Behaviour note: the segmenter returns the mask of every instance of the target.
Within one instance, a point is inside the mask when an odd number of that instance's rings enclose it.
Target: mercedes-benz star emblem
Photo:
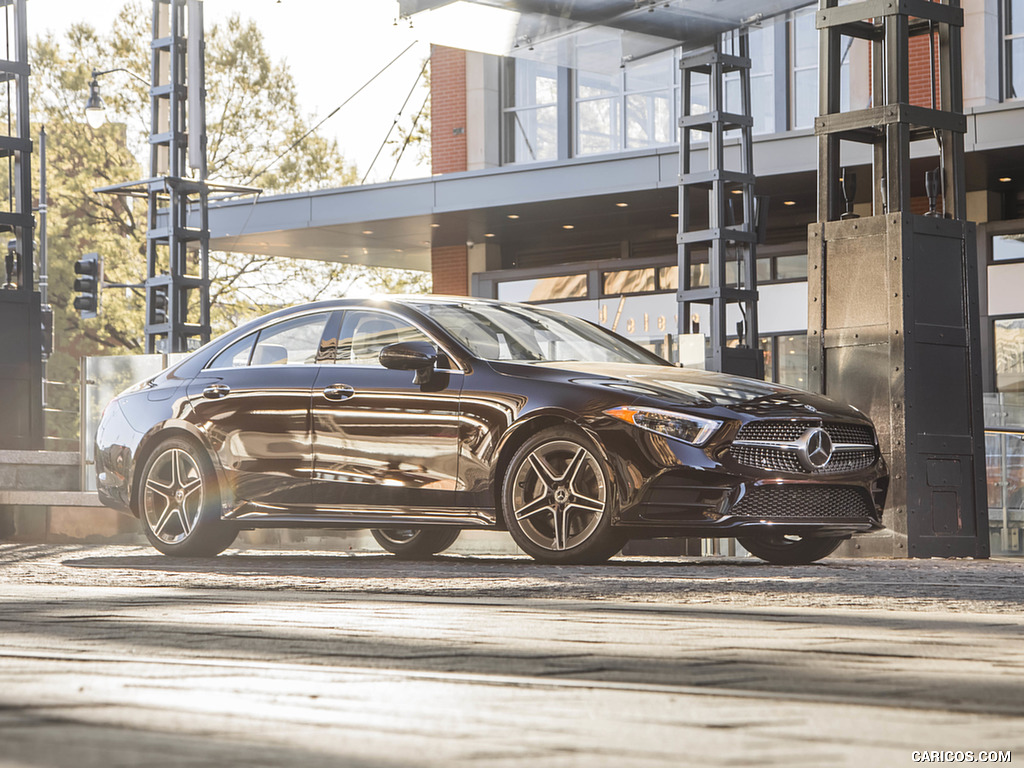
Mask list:
[[[797,453],[800,463],[806,470],[811,472],[819,470],[826,466],[832,457],[833,449],[833,442],[825,430],[819,427],[814,427],[806,430],[797,442]]]

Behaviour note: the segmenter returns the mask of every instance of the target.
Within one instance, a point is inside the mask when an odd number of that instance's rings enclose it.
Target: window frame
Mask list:
[[[999,12],[999,31],[1000,45],[999,58],[1000,98],[1001,102],[1024,100],[1024,93],[1017,95],[1010,95],[1010,91],[1013,86],[1009,65],[1012,60],[1010,51],[1013,41],[1024,39],[1024,18],[1020,19],[1016,25],[1021,29],[1017,32],[1011,31],[1012,17],[1011,9],[1013,4],[1013,0],[1001,0]],[[1024,89],[1024,81],[1020,84]]]

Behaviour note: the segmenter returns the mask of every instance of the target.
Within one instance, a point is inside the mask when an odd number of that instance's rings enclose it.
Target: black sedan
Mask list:
[[[368,528],[386,550],[408,558],[432,556],[450,546],[463,529],[507,529],[522,550],[546,563],[597,563],[615,555],[630,538],[735,536],[747,550],[770,562],[796,564],[820,560],[851,535],[879,528],[888,479],[871,422],[856,409],[807,392],[759,381],[677,367],[594,324],[536,307],[471,299],[427,296],[386,300],[336,300],[283,309],[222,335],[178,364],[120,394],[107,407],[98,430],[96,457],[99,494],[104,503],[138,517],[152,545],[167,555],[211,556],[229,547],[239,530],[267,527]]]

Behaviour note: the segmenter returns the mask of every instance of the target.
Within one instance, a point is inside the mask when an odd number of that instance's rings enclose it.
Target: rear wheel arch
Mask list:
[[[214,468],[222,495],[222,504],[224,500],[223,495],[231,493],[223,481],[223,474],[215,453],[211,451],[205,440],[198,434],[181,426],[168,426],[152,432],[143,440],[134,456],[131,485],[130,507],[134,515],[139,518],[141,514],[141,499],[140,488],[143,470],[153,452],[168,438],[181,438],[194,443],[196,448],[204,452]]]

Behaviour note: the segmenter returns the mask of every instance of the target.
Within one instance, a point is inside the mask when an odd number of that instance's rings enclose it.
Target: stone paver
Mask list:
[[[623,558],[603,567],[546,567],[515,557],[441,557],[425,563],[403,563],[387,556],[264,550],[236,551],[215,559],[174,561],[141,547],[0,545],[0,765],[109,766],[163,765],[446,766],[910,765],[913,749],[1024,750],[1024,562],[836,560],[805,568],[776,568],[748,560]]]

